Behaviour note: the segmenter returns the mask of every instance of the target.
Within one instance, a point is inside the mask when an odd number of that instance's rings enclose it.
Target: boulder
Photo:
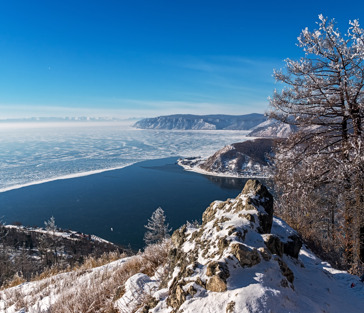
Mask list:
[[[219,262],[213,261],[209,263],[208,263],[206,267],[206,275],[208,276],[212,276],[217,275],[221,277],[221,278],[225,280],[230,276],[227,264],[222,262]]]
[[[284,246],[280,239],[279,240],[278,236],[271,234],[267,234],[269,235],[264,235],[264,240],[265,244],[270,252],[273,254],[275,254],[281,257],[283,256]]]
[[[213,261],[209,263],[208,262],[206,269],[206,275],[210,277],[211,277],[208,281],[206,285],[206,289],[215,292],[222,292],[227,290],[227,278],[230,276],[228,267],[226,263]]]
[[[299,254],[299,252],[302,246],[302,242],[301,238],[298,235],[294,234],[288,237],[289,240],[288,241],[284,243],[284,252],[285,254],[297,259]]]
[[[254,195],[253,199],[255,199],[254,204],[263,206],[265,210],[269,215],[273,215],[273,197],[269,192],[267,188],[257,180],[249,179],[246,183],[243,189],[242,194],[249,195]]]
[[[217,275],[213,276],[212,276],[208,281],[206,285],[206,289],[211,291],[214,292],[223,292],[227,290],[227,282]]]
[[[232,253],[236,258],[239,262],[242,267],[251,267],[259,263],[260,263],[260,256],[258,251],[254,248],[252,249],[243,244],[239,243],[235,243],[231,245],[231,251]]]

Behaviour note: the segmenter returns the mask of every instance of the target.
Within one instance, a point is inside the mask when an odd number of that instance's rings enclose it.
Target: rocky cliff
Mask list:
[[[135,123],[133,127],[144,129],[157,129],[180,130],[249,130],[263,122],[266,121],[266,117],[262,114],[252,113],[254,114],[250,114],[237,116],[233,115],[194,115],[182,114],[156,117],[143,119]]]

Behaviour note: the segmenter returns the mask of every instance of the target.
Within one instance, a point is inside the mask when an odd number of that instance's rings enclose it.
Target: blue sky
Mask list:
[[[320,13],[337,20],[339,28],[345,33],[350,19],[361,19],[364,11],[363,1],[256,1],[228,0],[220,1],[176,0],[145,0],[61,1],[13,0],[0,2],[0,118],[43,116],[96,116],[141,117],[178,113],[212,114],[216,113],[239,114],[254,112],[264,112],[268,107],[268,98],[276,87],[272,76],[273,68],[282,68],[285,57],[298,58],[303,55],[296,45],[298,33],[306,26],[313,29]]]

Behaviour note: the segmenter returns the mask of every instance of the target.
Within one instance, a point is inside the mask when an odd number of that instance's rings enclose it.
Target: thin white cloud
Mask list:
[[[200,58],[192,57],[183,57],[173,60],[167,60],[169,65],[185,69],[185,74],[190,77],[190,81],[200,86],[205,92],[211,90],[217,99],[226,99],[227,101],[234,102],[238,99],[244,101],[257,101],[264,102],[273,93],[275,82],[273,76],[273,68],[279,68],[282,64],[283,60],[264,58],[250,58],[235,56],[205,56]]]
[[[110,117],[124,118],[137,117],[144,117],[173,114],[242,114],[256,112],[264,112],[266,108],[266,103],[257,101],[249,103],[249,106],[242,103],[223,103],[201,102],[175,101],[160,101],[156,100],[150,101],[134,99],[120,99],[112,98],[112,100],[114,108],[104,108],[59,106],[46,106],[17,104],[8,105],[0,104],[0,119],[40,117],[64,117],[68,116]]]

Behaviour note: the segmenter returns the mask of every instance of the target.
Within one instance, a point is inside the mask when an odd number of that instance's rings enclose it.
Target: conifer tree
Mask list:
[[[153,213],[150,219],[148,219],[148,224],[144,226],[147,230],[144,236],[144,240],[147,245],[153,244],[156,243],[160,243],[165,239],[169,237],[169,234],[171,230],[168,223],[166,223],[166,217],[164,211],[161,207],[158,207]]]

